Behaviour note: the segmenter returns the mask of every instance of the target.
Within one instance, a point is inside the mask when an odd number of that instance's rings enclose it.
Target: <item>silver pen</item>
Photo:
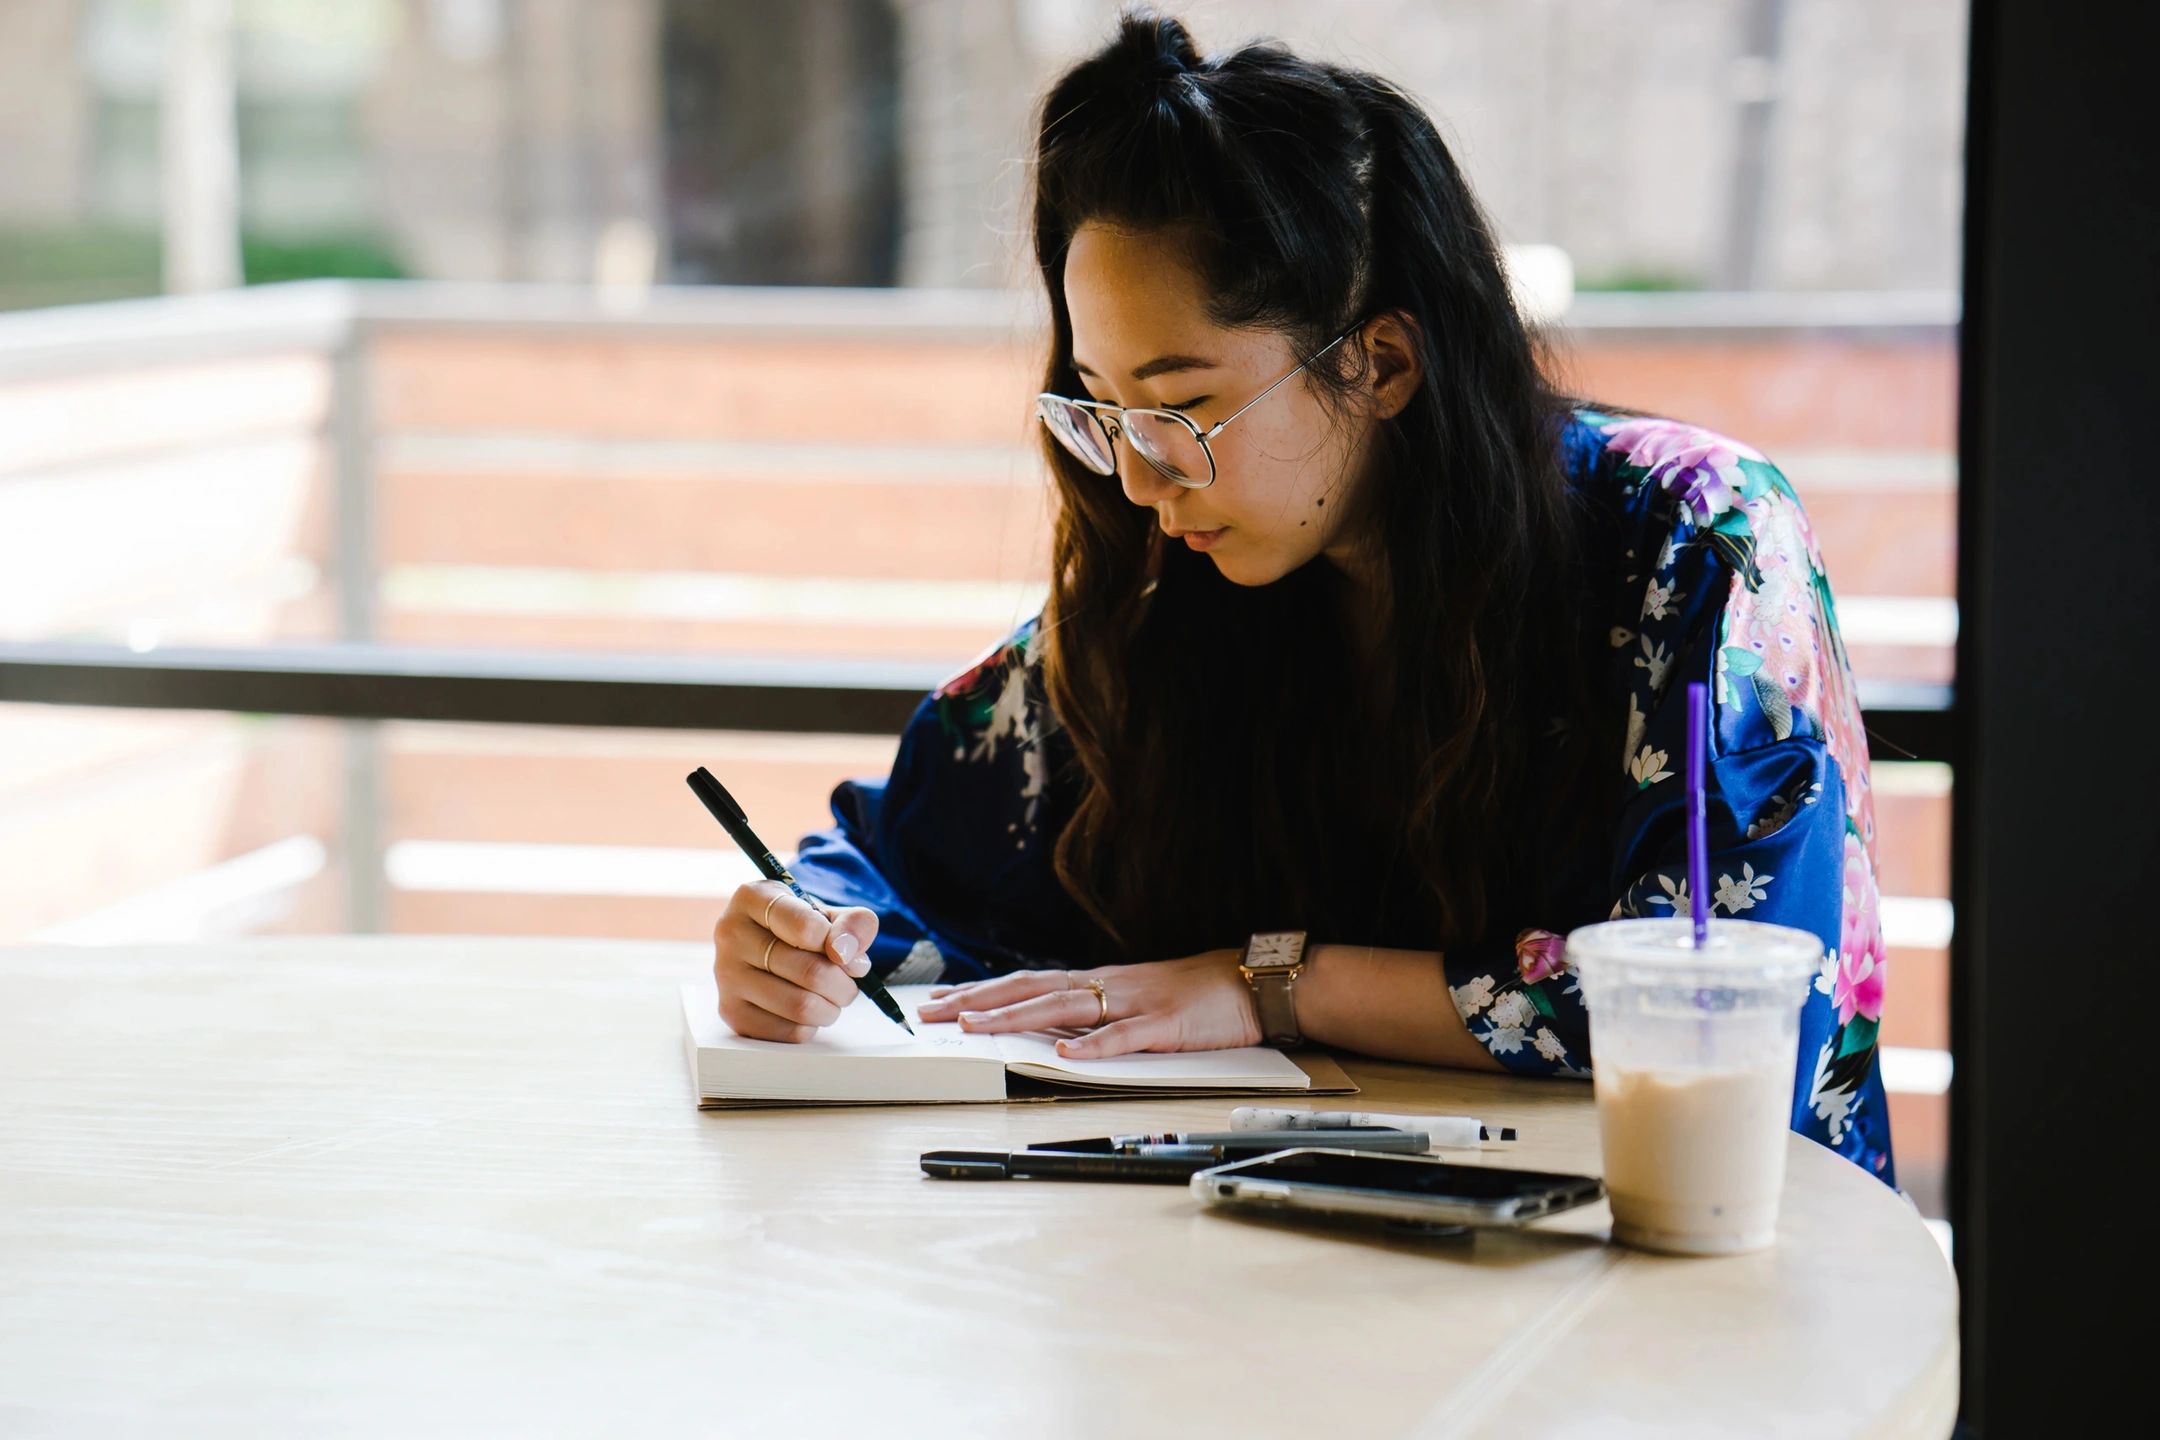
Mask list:
[[[1174,1132],[1111,1136],[1113,1146],[1121,1151],[1170,1145],[1211,1147],[1243,1150],[1321,1146],[1406,1153],[1423,1153],[1430,1148],[1426,1134],[1385,1127],[1346,1127],[1326,1129],[1238,1130],[1222,1132]]]
[[[1072,1153],[1105,1153],[1159,1155],[1168,1153],[1199,1154],[1217,1152],[1254,1155],[1282,1149],[1321,1146],[1398,1153],[1422,1154],[1429,1149],[1426,1135],[1381,1127],[1332,1130],[1197,1132],[1167,1132],[1152,1134],[1130,1134],[1036,1143],[1028,1149]]]
[[[1305,1131],[1368,1127],[1384,1127],[1424,1134],[1435,1147],[1474,1148],[1489,1140],[1513,1141],[1518,1137],[1512,1126],[1495,1129],[1470,1116],[1430,1116],[1352,1111],[1309,1111],[1240,1105],[1231,1112],[1232,1131]]]

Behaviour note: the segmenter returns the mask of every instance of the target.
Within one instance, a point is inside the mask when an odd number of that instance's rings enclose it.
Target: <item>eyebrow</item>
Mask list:
[[[1196,370],[1210,370],[1218,368],[1217,362],[1194,356],[1173,354],[1158,357],[1135,368],[1131,373],[1133,381],[1144,381],[1159,375]],[[1075,357],[1072,363],[1077,373],[1099,379],[1096,373]]]

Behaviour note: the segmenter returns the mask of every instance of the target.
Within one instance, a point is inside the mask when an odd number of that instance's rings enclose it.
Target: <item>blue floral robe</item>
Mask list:
[[[1827,957],[1803,1008],[1792,1126],[1894,1185],[1889,1119],[1876,1051],[1885,982],[1867,747],[1822,559],[1797,496],[1779,470],[1747,445],[1679,422],[1578,410],[1564,435],[1565,464],[1614,576],[1603,687],[1626,742],[1606,768],[1619,821],[1608,833],[1555,846],[1542,913],[1497,917],[1489,935],[1442,957],[1457,1008],[1471,1033],[1511,1070],[1530,1075],[1588,1076],[1588,1019],[1559,937],[1596,919],[1687,914],[1683,770],[1686,682],[1708,681],[1715,701],[1708,785],[1712,912],[1799,927],[1820,937]],[[928,696],[908,723],[889,779],[846,781],[832,795],[836,825],[803,838],[795,871],[807,888],[832,902],[870,906],[882,916],[871,959],[895,982],[979,978],[1017,968],[1078,964],[1068,940],[1093,928],[1052,875],[1051,846],[1074,800],[1058,783],[1061,733],[1044,700],[1032,620]]]

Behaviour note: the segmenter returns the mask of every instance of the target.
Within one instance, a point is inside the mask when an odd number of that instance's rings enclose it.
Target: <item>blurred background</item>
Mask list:
[[[0,0],[0,674],[59,662],[114,673],[180,656],[292,675],[337,668],[524,675],[555,695],[629,661],[680,704],[660,725],[471,724],[450,700],[367,721],[262,714],[179,687],[146,707],[0,703],[0,941],[111,942],[337,930],[703,938],[726,888],[750,872],[680,784],[698,762],[725,776],[777,845],[823,823],[832,784],[890,764],[892,729],[695,728],[741,665],[789,663],[829,683],[934,684],[1035,609],[1043,590],[1048,513],[1027,410],[1042,364],[1020,212],[1031,103],[1053,73],[1109,33],[1106,0]],[[1693,420],[1750,441],[1784,466],[1811,507],[1876,731],[1946,706],[1954,638],[1956,338],[1966,6],[1953,0],[1259,0],[1177,6],[1208,50],[1261,34],[1389,75],[1432,110],[1510,245],[1523,306],[1549,327],[1577,392]],[[1946,1118],[1949,771],[1924,722],[1875,749],[1891,979],[1884,1036],[1902,1178],[1930,1216],[1942,1216]]]

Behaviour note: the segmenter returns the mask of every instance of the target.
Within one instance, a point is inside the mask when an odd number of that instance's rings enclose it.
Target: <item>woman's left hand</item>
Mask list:
[[[1096,1059],[1139,1051],[1188,1051],[1259,1045],[1261,1036],[1250,988],[1238,969],[1242,951],[1226,948],[1179,959],[1077,970],[1027,970],[961,985],[934,987],[918,1014],[926,1022],[957,1020],[965,1032],[986,1033],[1093,1027],[1085,1035],[1056,1042],[1061,1057]],[[1108,1014],[1098,1026],[1103,1007],[1089,981],[1103,984]]]

